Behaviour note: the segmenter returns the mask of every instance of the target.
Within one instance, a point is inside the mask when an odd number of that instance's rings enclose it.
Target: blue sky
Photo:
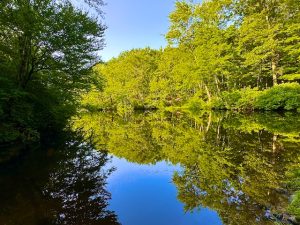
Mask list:
[[[105,17],[105,23],[108,27],[105,37],[106,46],[100,54],[103,60],[106,61],[119,55],[122,51],[129,50],[133,48],[140,48],[149,47],[158,49],[167,45],[163,35],[167,32],[169,25],[169,21],[168,17],[169,13],[173,11],[175,4],[175,0],[106,0],[107,5],[104,7]]]

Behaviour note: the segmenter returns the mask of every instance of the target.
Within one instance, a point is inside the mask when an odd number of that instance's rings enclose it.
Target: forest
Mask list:
[[[31,141],[39,139],[43,131],[53,130],[55,134],[67,125],[71,117],[84,108],[90,110],[115,110],[122,114],[132,113],[135,109],[191,110],[220,109],[244,111],[265,110],[300,110],[300,22],[300,0],[259,0],[255,1],[215,0],[199,2],[187,1],[176,1],[174,10],[169,16],[170,23],[169,30],[165,35],[168,45],[158,50],[149,48],[129,50],[106,62],[102,62],[98,53],[104,46],[104,34],[106,27],[102,21],[103,15],[102,8],[105,3],[100,0],[83,0],[76,3],[69,0],[60,1],[54,0],[17,0],[11,1],[5,0],[0,3],[0,120],[0,142],[4,143],[16,140]],[[87,6],[90,10],[85,10],[77,5]]]
[[[101,51],[105,46],[104,1],[98,0],[0,0],[0,180],[1,194],[0,221],[27,221],[18,215],[24,214],[28,221],[48,218],[49,224],[65,224],[64,221],[82,221],[76,224],[93,224],[97,219],[119,224],[117,214],[108,207],[111,195],[106,188],[108,176],[117,168],[102,170],[111,159],[125,159],[126,163],[137,165],[155,165],[161,162],[179,166],[181,171],[172,173],[170,182],[176,186],[177,199],[186,212],[202,208],[209,208],[216,212],[224,224],[300,224],[300,159],[299,155],[300,105],[300,0],[176,0],[174,9],[169,16],[170,25],[165,37],[167,45],[158,49],[148,47],[131,49],[106,62],[101,59]],[[91,220],[84,221],[84,215]]]
[[[165,36],[169,46],[156,50],[148,48],[126,51],[106,63],[98,64],[95,68],[98,78],[104,85],[101,93],[96,87],[84,95],[82,103],[87,109],[117,110],[121,113],[131,112],[135,109],[151,109],[156,108],[173,110],[179,109],[190,110],[213,109],[221,109],[245,111],[262,110],[300,110],[300,69],[299,65],[300,55],[300,0],[267,0],[248,1],[226,0],[212,0],[201,3],[189,1],[177,1],[175,10],[169,15],[170,24],[169,31]]]

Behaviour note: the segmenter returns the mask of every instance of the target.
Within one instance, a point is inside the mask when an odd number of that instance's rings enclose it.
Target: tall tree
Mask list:
[[[101,99],[100,107],[104,107],[116,108],[119,103],[120,108],[124,106],[142,107],[146,105],[150,87],[150,82],[153,78],[156,70],[159,51],[153,50],[149,48],[143,49],[134,49],[128,52],[124,52],[118,57],[111,60],[105,64],[97,66],[96,69],[100,75],[102,75],[105,81],[105,87],[103,93],[99,93],[99,99]],[[90,94],[85,97],[89,98]]]
[[[87,72],[92,65],[99,60],[97,53],[103,46],[103,34],[105,27],[96,17],[92,18],[89,13],[79,10],[69,1],[41,0],[15,0],[11,1],[5,0],[0,2],[0,53],[2,57],[2,63],[11,67],[12,75],[16,77],[16,81],[20,87],[25,88],[30,80],[35,79],[38,73],[49,76],[58,75],[63,73],[67,74],[68,82],[72,82],[80,80]],[[83,1],[96,6],[96,2],[101,3],[101,1]],[[99,5],[95,9],[100,10]]]
[[[245,60],[244,64],[247,66],[249,71],[259,76],[263,75],[272,79],[273,85],[277,85],[279,77],[289,72],[289,60],[291,56],[295,58],[295,53],[292,49],[299,38],[299,34],[294,31],[300,28],[295,24],[299,17],[299,0],[293,0],[289,1],[281,0],[261,0],[257,1],[238,1],[236,5],[237,13],[240,17],[240,50]]]

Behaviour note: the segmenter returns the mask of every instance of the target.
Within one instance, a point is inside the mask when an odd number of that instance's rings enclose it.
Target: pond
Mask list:
[[[47,144],[42,144],[37,147],[26,147],[19,156],[8,160],[4,160],[14,147],[3,149],[0,158],[0,225],[95,224],[151,225],[187,225],[202,224],[206,225],[248,224],[299,224],[300,206],[300,115],[292,113],[261,113],[243,114],[232,112],[208,112],[194,113],[174,112],[157,112],[143,112],[125,116],[100,112],[83,114],[72,121],[73,132],[67,132],[61,137],[48,140]]]

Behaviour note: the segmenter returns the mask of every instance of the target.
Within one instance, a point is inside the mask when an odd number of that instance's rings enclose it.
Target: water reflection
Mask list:
[[[124,159],[114,158],[112,162],[118,169],[108,178],[108,187],[112,195],[112,199],[110,202],[110,208],[114,210],[117,214],[120,222],[124,225],[138,224],[149,225],[164,225],[168,224],[177,225],[193,225],[197,224],[210,225],[223,225],[217,213],[212,210],[202,208],[195,213],[185,212],[183,205],[176,197],[177,192],[176,187],[172,182],[172,176],[175,171],[180,171],[181,169],[177,166],[164,162],[160,162],[154,165],[141,165],[133,163],[130,163]]]
[[[74,121],[74,129],[79,128],[85,131],[86,137],[93,138],[98,149],[106,150],[118,157],[138,164],[154,164],[163,160],[182,166],[182,171],[173,174],[173,180],[178,190],[178,199],[183,202],[187,211],[191,211],[200,207],[208,207],[218,212],[222,219],[224,224],[272,224],[276,223],[291,224],[298,224],[297,219],[300,215],[299,179],[300,151],[300,119],[299,114],[288,114],[284,115],[268,113],[246,115],[234,113],[220,113],[204,112],[200,115],[194,115],[178,112],[171,114],[156,112],[157,113],[138,114],[128,118],[123,118],[102,113],[92,114],[85,114]]]
[[[0,224],[7,225],[36,225],[59,224],[75,225],[83,224],[87,225],[98,224],[118,224],[116,215],[111,211],[107,209],[109,199],[111,198],[110,194],[106,189],[106,181],[113,169],[105,167],[109,158],[106,153],[95,151],[92,145],[79,138],[69,135],[67,140],[63,139],[56,143],[46,149],[37,149],[26,154],[19,159],[15,159],[15,161],[0,167]]]

